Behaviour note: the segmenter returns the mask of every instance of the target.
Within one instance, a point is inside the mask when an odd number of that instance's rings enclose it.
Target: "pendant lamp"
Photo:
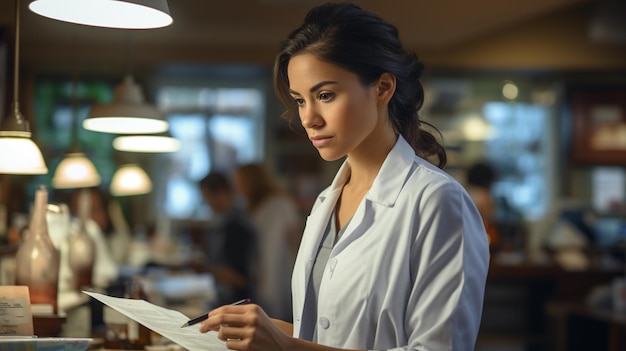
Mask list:
[[[75,77],[73,81],[72,114],[72,145],[69,151],[57,167],[52,180],[52,187],[61,189],[94,187],[100,185],[101,178],[94,165],[79,148],[78,139],[78,128],[77,124],[78,118],[78,85]]]
[[[19,0],[15,0],[15,4],[16,8],[15,13],[15,41],[14,64],[14,85],[13,100],[11,108],[11,112],[3,121],[0,127],[0,173],[9,174],[47,174],[48,170],[40,150],[31,138],[32,135],[28,121],[25,120],[19,109],[18,88],[19,58],[19,36],[20,32],[19,11]]]
[[[180,141],[172,136],[168,133],[161,133],[163,134],[147,135],[136,135],[118,136],[113,141],[113,148],[119,151],[130,152],[155,153],[162,153],[175,152],[179,150],[181,145]]]
[[[127,75],[124,79],[121,84],[116,87],[113,102],[109,104],[105,104],[95,105],[92,109],[90,114],[83,122],[83,127],[88,130],[117,134],[143,134],[160,133],[168,130],[169,124],[160,111],[150,104],[145,103],[142,91],[138,85],[136,84],[132,75]]]
[[[101,182],[101,178],[92,162],[80,151],[77,150],[68,152],[59,164],[56,169],[52,182],[53,187],[58,189],[79,188],[93,187],[98,186]]]
[[[126,196],[146,194],[152,191],[152,183],[146,172],[136,164],[126,164],[119,167],[112,179],[110,189],[112,195],[117,196]]]
[[[35,13],[53,19],[78,24],[101,27],[125,29],[150,29],[168,26],[174,22],[169,12],[167,0],[35,0],[29,4],[29,8]]]

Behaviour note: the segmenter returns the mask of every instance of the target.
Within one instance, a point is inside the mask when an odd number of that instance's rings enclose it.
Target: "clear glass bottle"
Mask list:
[[[75,226],[75,230],[69,238],[68,257],[68,263],[73,275],[74,288],[78,290],[88,288],[92,286],[93,274],[96,253],[94,241],[87,231],[87,222],[89,221],[91,212],[91,195],[88,190],[82,189],[79,194],[78,203],[78,226]]]
[[[46,216],[47,212],[48,190],[42,185],[36,192],[30,225],[27,233],[16,254],[16,284],[29,286],[30,301],[33,306],[33,310],[41,311],[41,313],[48,313],[57,314],[59,308],[57,303],[59,276],[60,254],[49,237]]]

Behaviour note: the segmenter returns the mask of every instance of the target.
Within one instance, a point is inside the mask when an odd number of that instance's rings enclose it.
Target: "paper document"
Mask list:
[[[191,351],[225,351],[229,350],[223,341],[219,340],[216,332],[211,331],[206,333],[201,333],[199,330],[200,324],[195,325],[184,328],[180,327],[190,319],[179,311],[167,309],[150,303],[144,300],[120,298],[113,297],[97,293],[84,291],[84,293],[96,299],[150,329],[169,339],[175,343]]]

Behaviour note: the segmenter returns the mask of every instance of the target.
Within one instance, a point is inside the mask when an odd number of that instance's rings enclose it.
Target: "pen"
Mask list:
[[[182,325],[181,328],[184,328],[189,326],[194,325],[208,319],[208,313],[205,314],[200,316],[189,320],[189,321]],[[250,302],[250,299],[246,298],[233,303],[230,305],[239,305],[246,304]]]

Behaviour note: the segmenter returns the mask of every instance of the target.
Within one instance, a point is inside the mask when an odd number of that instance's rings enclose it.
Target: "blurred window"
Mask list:
[[[466,169],[476,162],[488,162],[496,172],[496,179],[490,190],[498,210],[517,215],[529,221],[539,221],[547,215],[557,192],[554,179],[558,161],[556,157],[557,145],[552,141],[557,139],[557,131],[555,127],[558,85],[549,81],[535,81],[527,77],[517,77],[514,82],[494,76],[448,77],[442,76],[425,81],[426,100],[423,108],[420,112],[425,120],[432,123],[442,132],[444,144],[448,151],[448,163],[445,170],[462,183],[466,182]]]
[[[239,164],[261,160],[264,155],[263,145],[264,125],[264,94],[260,89],[253,87],[205,87],[183,86],[163,86],[158,90],[157,101],[159,109],[165,112],[170,125],[170,134],[182,142],[181,149],[175,153],[163,155],[165,163],[157,161],[155,174],[160,174],[164,185],[163,208],[158,211],[174,219],[197,219],[206,217],[209,208],[203,203],[197,184],[211,169],[229,173]],[[163,172],[163,164],[169,164],[168,172]]]
[[[529,220],[535,220],[543,216],[549,210],[551,187],[550,180],[551,163],[549,156],[551,130],[549,130],[549,109],[544,106],[526,103],[488,102],[484,107],[483,115],[494,131],[491,137],[485,140],[485,158],[497,169],[498,177],[492,187],[492,194],[496,200],[505,201],[515,210],[522,214]]]
[[[71,78],[64,79],[58,78],[41,77],[36,80],[34,95],[34,111],[22,106],[22,114],[34,113],[34,122],[31,126],[35,140],[41,148],[49,170],[48,174],[35,176],[26,185],[26,193],[30,199],[41,184],[51,185],[53,175],[58,165],[75,142],[94,164],[103,179],[103,186],[107,186],[116,168],[112,148],[102,146],[111,144],[115,135],[85,130],[82,126],[82,121],[87,117],[92,105],[111,101],[113,93],[113,83],[98,79],[79,79],[75,86]]]

